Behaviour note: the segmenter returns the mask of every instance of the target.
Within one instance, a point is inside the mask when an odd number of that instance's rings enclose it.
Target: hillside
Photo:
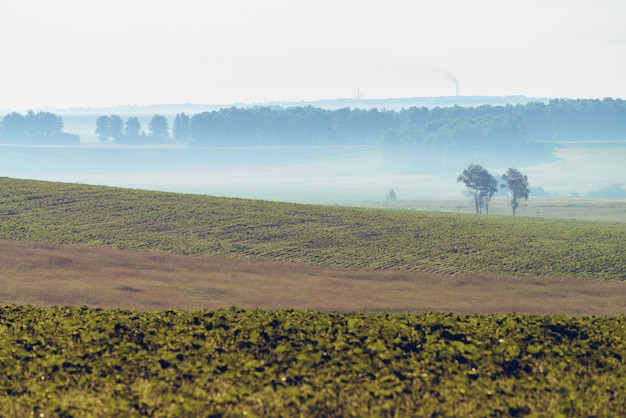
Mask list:
[[[370,270],[418,271],[450,274],[463,273],[482,273],[587,278],[606,280],[626,280],[626,224],[496,216],[480,216],[410,211],[305,205],[101,187],[72,184],[31,181],[2,178],[0,182],[0,239],[25,240],[131,249],[146,249],[193,255],[215,255],[235,258],[296,262],[328,267],[346,267]]]
[[[626,223],[597,222],[303,205],[0,178],[0,367],[0,416],[244,416],[336,416],[620,416],[624,415],[624,285]]]

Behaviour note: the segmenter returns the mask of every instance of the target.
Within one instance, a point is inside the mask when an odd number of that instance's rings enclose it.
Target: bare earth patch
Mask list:
[[[432,311],[466,313],[523,313],[583,315],[618,315],[626,313],[626,282],[585,280],[529,276],[521,277],[480,274],[446,274],[321,268],[297,263],[247,261],[215,257],[183,256],[151,251],[137,252],[99,248],[4,240],[0,242],[0,305],[29,304],[42,306],[69,305],[146,310],[177,308],[186,310],[223,308],[232,306],[269,309],[311,309],[327,311],[377,311],[400,312]]]

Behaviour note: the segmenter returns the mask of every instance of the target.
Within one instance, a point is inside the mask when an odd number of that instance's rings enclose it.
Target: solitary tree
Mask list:
[[[481,165],[472,164],[462,172],[462,174],[457,177],[457,182],[463,182],[470,192],[474,199],[475,203],[475,209],[477,214],[481,214],[484,206],[487,214],[488,212],[488,205],[490,200],[497,191],[497,187],[498,181],[485,169]]]
[[[502,176],[502,180],[506,183],[501,185],[502,188],[508,188],[511,194],[511,201],[512,213],[514,216],[519,205],[520,199],[526,199],[527,201],[530,192],[528,180],[527,176],[523,174],[518,170],[514,168],[509,168]]]

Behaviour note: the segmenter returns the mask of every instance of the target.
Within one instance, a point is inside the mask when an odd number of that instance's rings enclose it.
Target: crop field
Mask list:
[[[131,416],[173,417],[186,416],[403,416],[564,416],[626,416],[626,291],[626,223],[444,213],[424,211],[304,205],[0,178],[0,397],[0,416],[70,417]]]
[[[165,311],[147,312],[61,307],[51,309],[9,306],[0,308],[0,389],[0,412],[5,416],[287,416],[622,416],[626,413],[626,317],[590,317],[575,319],[558,316],[518,315],[389,314],[337,313],[283,310],[274,311],[231,309],[211,311]]]
[[[0,239],[25,240],[140,250],[145,249],[192,255],[213,255],[249,259],[296,262],[321,266],[377,270],[416,271],[450,274],[481,273],[587,278],[603,280],[626,280],[626,223],[594,222],[502,216],[479,216],[444,213],[305,205],[79,185],[18,180],[2,178],[0,182]]]

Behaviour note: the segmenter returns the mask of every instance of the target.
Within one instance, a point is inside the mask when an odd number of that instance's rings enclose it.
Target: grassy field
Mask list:
[[[0,239],[37,241],[139,250],[149,249],[179,254],[224,256],[233,258],[302,263],[324,267],[339,267],[366,270],[414,271],[450,274],[473,273],[586,278],[604,280],[626,280],[626,223],[580,221],[504,216],[487,216],[419,211],[374,209],[304,205],[89,186],[83,185],[16,180],[0,178]]]
[[[542,314],[563,313],[574,315],[617,315],[626,312],[625,263],[626,223],[540,219],[499,215],[481,216],[428,211],[330,207],[196,196],[69,184],[0,179],[0,203],[0,303],[15,304],[92,306],[149,310],[173,308],[212,309],[236,306],[271,309],[289,308],[334,311],[431,311],[469,313],[517,312]]]
[[[571,198],[556,199],[536,198],[531,197],[528,201],[522,201],[521,205],[517,212],[517,216],[524,217],[538,217],[543,218],[614,222],[626,222],[626,200],[611,200]],[[361,207],[402,209],[470,214],[474,213],[473,201],[469,199],[425,200],[421,201],[399,200],[394,202],[386,201],[365,201],[354,204]],[[511,207],[508,198],[495,197],[490,204],[490,214],[495,215],[502,215],[507,216],[511,215]]]
[[[525,277],[472,273],[452,275],[421,272],[368,271],[340,268],[327,268],[298,263],[245,260],[207,256],[186,256],[150,251],[131,251],[19,241],[0,241],[0,304],[51,306],[62,305],[151,310],[178,308],[191,309],[215,309],[233,306],[269,309],[313,309],[326,311],[405,312],[428,311],[465,313],[516,313],[586,315],[618,315],[626,312],[626,285],[620,281],[601,281],[569,278]]]

